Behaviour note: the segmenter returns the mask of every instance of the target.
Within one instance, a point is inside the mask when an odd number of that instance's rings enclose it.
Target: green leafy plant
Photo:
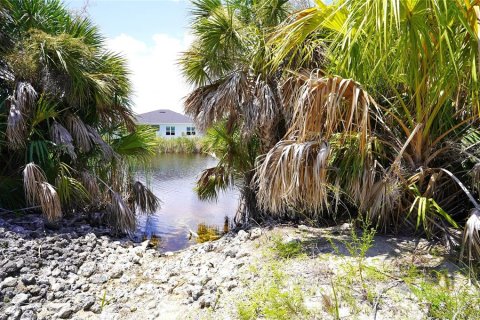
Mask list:
[[[294,240],[285,242],[280,238],[275,238],[273,241],[273,246],[272,248],[274,253],[279,257],[285,259],[295,258],[296,257],[303,253],[303,247],[301,242],[299,241]]]
[[[272,277],[264,282],[256,285],[247,293],[244,300],[237,303],[238,315],[241,320],[251,320],[260,318],[269,319],[301,319],[307,317],[309,313],[303,305],[303,294],[299,286],[288,286],[285,280],[285,275],[276,268],[272,268]]]

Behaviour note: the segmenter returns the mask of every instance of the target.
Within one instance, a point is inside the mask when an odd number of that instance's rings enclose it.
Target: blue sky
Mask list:
[[[152,0],[148,1],[136,0],[65,0],[66,4],[75,11],[84,7],[85,3],[88,14],[91,18],[100,28],[102,32],[107,38],[107,43],[110,49],[120,52],[128,59],[132,74],[131,78],[133,83],[135,92],[134,101],[134,111],[139,113],[161,108],[168,108],[178,111],[182,111],[182,100],[191,88],[183,80],[176,62],[181,52],[187,49],[192,40],[188,30],[189,19],[188,14],[189,1],[185,0]]]

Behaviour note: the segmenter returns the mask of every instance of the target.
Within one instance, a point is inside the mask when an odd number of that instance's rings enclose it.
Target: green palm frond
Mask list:
[[[32,29],[36,29],[51,33],[59,32],[58,27],[59,26],[71,19],[69,13],[60,0],[52,0],[48,1],[42,0],[30,0],[26,1],[20,0],[10,0],[11,6],[10,12],[15,23],[22,28],[26,30]]]
[[[209,168],[202,171],[197,181],[195,190],[199,199],[201,200],[208,201],[216,200],[220,192],[226,190],[234,185],[234,180],[230,173],[227,172],[225,167],[217,166],[218,167]]]
[[[90,196],[88,192],[81,182],[72,176],[73,169],[64,163],[60,163],[60,165],[57,178],[55,180],[55,185],[61,203],[63,207],[70,207],[74,204],[77,205],[81,205],[85,203],[90,200]]]
[[[31,127],[34,128],[39,124],[46,120],[57,117],[59,115],[58,104],[55,102],[50,100],[43,95],[37,100],[35,108],[31,121]]]
[[[219,70],[228,69],[231,67],[228,65],[222,65],[223,59],[215,59],[215,64],[220,66],[214,66],[206,53],[205,54],[196,42],[189,50],[183,53],[179,60],[180,67],[184,76],[189,83],[192,83],[197,86],[204,86],[212,83],[212,78],[211,80],[212,72],[209,70]]]
[[[147,126],[138,126],[135,131],[131,133],[118,138],[113,141],[112,146],[115,152],[122,156],[135,158],[139,160],[147,160],[151,158],[155,153],[158,147],[158,143],[155,138],[156,136],[156,132],[154,128]]]
[[[42,140],[31,140],[28,145],[27,148],[27,161],[30,162],[34,162],[39,164],[43,167],[46,167],[49,163],[50,158],[50,154],[48,146],[48,141]]]
[[[430,233],[432,229],[432,226],[437,218],[443,219],[447,222],[453,227],[458,228],[458,224],[454,220],[448,213],[443,210],[433,198],[421,195],[419,190],[417,186],[411,185],[409,189],[415,196],[410,208],[407,218],[415,211],[416,219],[416,227],[418,230],[421,226],[427,233]]]
[[[190,12],[192,17],[192,22],[194,23],[201,19],[210,17],[215,11],[221,8],[223,4],[221,0],[192,0],[192,8]]]

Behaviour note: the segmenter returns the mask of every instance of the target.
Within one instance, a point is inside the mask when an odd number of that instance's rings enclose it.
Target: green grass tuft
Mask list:
[[[275,254],[279,257],[285,259],[289,259],[294,258],[298,256],[303,253],[303,247],[301,242],[299,241],[291,240],[293,241],[284,242],[281,238],[277,238],[273,240],[273,245],[272,249]]]
[[[412,267],[408,272],[408,276],[404,278],[410,289],[420,302],[427,306],[427,317],[437,319],[480,319],[480,297],[478,287],[469,285],[464,285],[460,287],[454,285],[451,277],[446,270],[438,271],[433,271],[426,274]]]
[[[303,303],[304,297],[300,286],[296,285],[292,287],[287,285],[284,274],[274,267],[272,267],[272,278],[257,284],[251,291],[246,293],[246,300],[242,301],[237,304],[239,319],[244,320],[259,319],[257,318],[266,319],[286,320],[295,319],[302,319],[307,318],[308,312]]]

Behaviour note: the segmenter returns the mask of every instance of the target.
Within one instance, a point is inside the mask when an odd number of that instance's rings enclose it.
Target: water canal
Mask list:
[[[160,239],[160,247],[162,251],[172,251],[184,248],[195,243],[195,238],[189,239],[190,230],[197,232],[199,225],[213,226],[223,231],[226,217],[232,220],[235,214],[238,204],[238,192],[231,190],[221,193],[217,201],[211,201],[207,202],[199,200],[194,190],[197,177],[202,170],[216,165],[217,161],[215,158],[202,155],[165,154],[157,156],[147,169],[147,174],[139,173],[138,177],[140,181],[146,181],[153,191],[162,201],[161,208],[150,216],[140,216],[137,235],[144,238],[156,237]]]

